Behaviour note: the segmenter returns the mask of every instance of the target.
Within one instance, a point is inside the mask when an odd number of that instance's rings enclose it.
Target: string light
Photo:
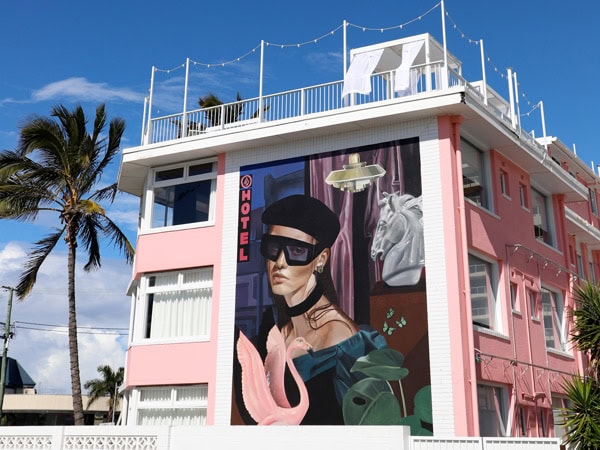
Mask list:
[[[424,13],[405,22],[400,24],[388,27],[369,27],[348,22],[346,22],[346,26],[359,29],[364,32],[371,31],[377,31],[381,33],[393,30],[402,30],[407,26],[415,22],[420,21],[441,6],[441,2],[438,2],[430,8]],[[294,43],[278,43],[263,41],[264,45],[278,47],[282,49],[293,47],[299,48],[311,44],[315,44],[328,37],[333,36],[345,25],[340,25],[335,28],[315,38],[306,41]],[[224,62],[208,63],[191,60],[190,61],[194,66],[199,65],[207,68],[216,67],[224,67],[239,62],[253,54],[262,47],[260,43],[248,51],[240,56]],[[469,38],[466,34],[458,25],[446,9],[445,15],[452,24],[452,28],[458,33],[461,38],[466,40],[469,44],[480,45],[482,41]],[[540,106],[540,102],[533,104],[527,97],[521,88],[520,83],[516,82],[520,92],[519,96],[526,102],[528,106],[532,107],[530,111],[520,116],[528,116]],[[507,75],[495,65],[489,56],[486,56],[485,61],[501,79],[507,80]],[[153,68],[157,72],[161,72],[169,74],[186,66],[185,63],[170,69]]]
[[[216,63],[204,63],[192,60],[189,61],[195,66],[198,65],[208,68],[218,66],[222,67],[238,62],[256,52],[261,46],[259,43],[255,47],[238,57],[228,61]]]
[[[453,28],[460,34],[461,38],[466,39],[470,43],[478,45],[481,43],[478,41],[468,38],[462,30],[458,26],[447,11],[446,15],[453,25]],[[507,80],[507,78],[503,71],[499,70],[492,61],[490,57],[486,57],[486,61],[493,69],[496,74],[503,80]],[[521,85],[517,81],[517,86],[520,92],[520,97],[526,102],[528,106],[532,106],[533,103],[528,99],[524,92],[521,91]],[[525,114],[528,115],[535,110],[539,105],[539,101],[529,113]],[[521,114],[522,117],[524,114]]]
[[[337,31],[341,28],[343,28],[343,25],[339,25],[339,26],[332,30],[316,38],[311,39],[307,41],[296,43],[286,44],[267,42],[264,43],[268,46],[270,45],[279,47],[282,49],[289,47],[295,47],[299,48],[306,45],[311,44],[316,44],[321,40],[331,36],[334,36]]]
[[[537,104],[533,105],[533,107],[526,113],[521,114],[521,116],[528,116],[534,112],[537,109],[541,106],[541,103],[539,101]]]
[[[456,23],[449,14],[447,10],[446,12],[446,17],[451,21],[453,25],[453,29],[457,31],[458,34],[459,32],[460,37],[466,40],[470,44],[480,45],[480,41],[471,39],[465,35],[465,33],[460,29]]]
[[[348,22],[347,25],[360,29],[364,32],[367,31],[377,31],[382,32],[398,29],[403,29],[405,26],[417,21],[419,21],[426,16],[436,9],[441,5],[441,1],[436,4],[423,14],[404,23],[399,25],[383,28],[371,28],[359,25],[353,24]]]
[[[294,43],[277,43],[265,41],[264,46],[274,46],[283,49],[290,47],[294,47],[299,48],[311,44],[316,44],[320,41],[328,37],[333,36],[344,26],[339,24],[339,26],[318,37],[306,41]],[[345,25],[362,29],[362,31],[378,31],[382,33],[386,31],[397,29],[402,29],[407,25],[420,20],[429,14],[442,4],[439,2],[425,12],[425,13],[402,24],[394,26],[382,28],[372,28],[361,26],[347,22]],[[207,68],[216,67],[224,67],[234,63],[239,62],[257,51],[261,47],[260,43],[253,48],[240,56],[225,62],[212,63],[208,63],[191,60],[190,61],[194,66],[199,65]],[[174,71],[185,67],[185,63],[171,69],[165,69],[155,68],[155,72],[163,72],[168,74]]]
[[[178,70],[185,67],[185,63],[170,69],[166,69],[154,68],[155,72],[161,72],[169,74],[174,71]]]

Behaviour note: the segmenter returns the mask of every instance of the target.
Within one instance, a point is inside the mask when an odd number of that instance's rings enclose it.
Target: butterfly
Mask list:
[[[398,322],[398,320],[395,321],[396,325],[401,328],[407,325],[407,322],[404,316],[403,314]]]
[[[394,315],[395,311],[393,308],[389,308],[388,312],[386,314],[386,318],[389,319]]]
[[[395,327],[392,327],[388,325],[387,321],[384,321],[383,328],[383,332],[389,334],[387,335],[391,335],[396,329]]]

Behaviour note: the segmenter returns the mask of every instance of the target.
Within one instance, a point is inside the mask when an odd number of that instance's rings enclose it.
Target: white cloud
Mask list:
[[[34,380],[39,393],[71,393],[68,341],[66,330],[68,320],[67,297],[67,278],[66,255],[59,250],[49,256],[41,267],[36,284],[31,294],[22,301],[14,299],[11,318],[11,322],[16,324],[16,335],[10,342],[8,355],[18,361]],[[101,270],[85,273],[81,268],[85,261],[85,253],[80,250],[76,272],[77,313],[80,368],[82,386],[87,380],[99,377],[96,369],[99,365],[108,364],[115,368],[124,366],[127,337],[116,333],[126,334],[129,323],[130,299],[125,293],[130,280],[131,268],[121,259],[103,258]],[[14,242],[0,243],[0,280],[18,280],[18,276],[23,269],[26,258],[27,244]],[[0,289],[0,321],[4,318],[8,292]]]
[[[22,262],[26,254],[26,252],[22,246],[15,242],[9,242],[4,248],[0,248],[0,274],[5,278],[4,274],[6,273],[13,272],[19,270],[22,266]]]
[[[135,102],[139,102],[143,101],[144,95],[133,91],[127,88],[117,88],[109,86],[107,83],[93,83],[82,77],[74,77],[51,83],[33,92],[32,97],[32,101],[44,101],[57,99],[70,98],[80,101],[84,101],[105,102],[111,100],[122,100]]]

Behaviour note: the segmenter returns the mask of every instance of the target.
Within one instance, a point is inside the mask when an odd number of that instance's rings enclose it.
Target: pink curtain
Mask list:
[[[375,283],[381,280],[382,261],[372,261],[369,251],[362,255],[354,254],[353,239],[368,239],[369,249],[379,221],[379,201],[385,192],[409,193],[415,196],[421,196],[420,158],[418,138],[394,141],[322,155],[310,157],[310,195],[321,200],[340,217],[341,233],[332,248],[331,267],[332,275],[341,306],[350,316],[354,318],[354,286],[355,276],[370,282],[371,290]],[[343,192],[326,184],[324,180],[332,170],[340,170],[348,161],[348,154],[359,152],[360,160],[368,165],[378,164],[386,170],[386,174],[371,184],[368,189],[362,230],[353,230],[353,214],[362,214],[364,211],[354,211],[354,193]],[[353,257],[368,258],[368,274],[354,274]],[[363,234],[359,236],[353,236],[358,232]]]
[[[352,194],[342,192],[326,184],[324,180],[331,171],[341,168],[347,161],[347,155],[338,154],[333,157],[324,157],[310,158],[310,195],[320,200],[339,216],[340,224],[340,233],[331,249],[330,267],[332,276],[341,308],[352,318],[354,314],[354,272],[352,264]]]

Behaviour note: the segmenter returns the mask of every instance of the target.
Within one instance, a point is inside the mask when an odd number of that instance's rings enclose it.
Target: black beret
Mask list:
[[[315,238],[319,244],[326,248],[331,247],[338,235],[340,228],[339,218],[322,202],[312,197],[305,195],[292,195],[276,201],[266,208],[262,216],[262,222],[266,225],[277,225],[284,226],[300,230]]]

